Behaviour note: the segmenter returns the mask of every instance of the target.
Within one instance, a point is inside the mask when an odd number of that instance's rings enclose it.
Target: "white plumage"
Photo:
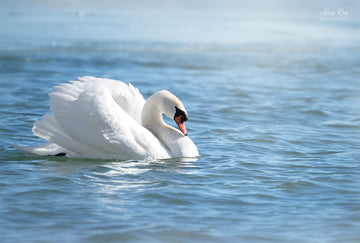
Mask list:
[[[50,94],[50,109],[52,113],[44,116],[42,120],[37,121],[32,129],[34,134],[50,142],[33,148],[29,147],[17,146],[22,150],[41,155],[55,155],[61,153],[65,153],[67,157],[82,158],[119,159],[123,160],[138,159],[155,159],[175,157],[193,157],[198,156],[197,148],[190,138],[183,134],[179,130],[167,125],[163,122],[161,114],[164,113],[174,119],[176,110],[180,110],[182,115],[187,117],[186,111],[180,100],[168,91],[159,91],[149,98],[146,103],[140,92],[135,88],[120,81],[90,77],[82,77],[77,81],[66,82],[54,87],[55,91]],[[179,127],[184,125],[178,123]]]

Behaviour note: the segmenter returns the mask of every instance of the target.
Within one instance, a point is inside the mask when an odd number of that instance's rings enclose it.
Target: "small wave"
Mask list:
[[[309,109],[311,110],[304,110],[303,113],[306,114],[317,116],[320,116],[325,117],[328,115],[323,111],[319,110],[315,110]]]
[[[317,152],[309,153],[309,155],[329,155],[341,153],[345,152],[343,151],[319,151]]]
[[[136,61],[135,64],[147,67],[153,67],[151,68],[157,67],[162,68],[160,67],[164,67],[168,65],[167,63],[163,62],[147,61],[149,62],[145,61]]]
[[[61,190],[55,189],[41,188],[43,189],[35,189],[35,188],[32,190],[25,191],[19,192],[17,192],[16,195],[17,197],[30,196],[41,196],[50,195],[59,194],[63,194],[70,193]]]
[[[297,190],[301,188],[312,188],[318,185],[314,183],[309,181],[300,180],[298,181],[289,181],[283,182],[277,187],[287,190],[293,191]]]
[[[347,121],[333,120],[329,120],[331,121],[326,121],[322,123],[323,126],[337,128],[355,129],[360,129],[360,125],[359,122],[355,121]]]
[[[304,156],[304,154],[300,152],[294,151],[285,150],[280,153],[282,153],[287,155],[300,156]]]
[[[246,142],[250,142],[261,143],[265,143],[272,144],[276,142],[273,140],[271,140],[263,138],[253,138],[251,139],[245,139],[241,141]]]
[[[184,65],[180,67],[186,70],[213,70],[217,68],[215,67],[206,66],[196,65]]]

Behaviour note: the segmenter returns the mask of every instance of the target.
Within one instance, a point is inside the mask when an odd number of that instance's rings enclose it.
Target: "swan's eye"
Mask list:
[[[182,123],[188,120],[188,116],[187,116],[186,112],[185,112],[177,107],[175,105],[176,112],[174,116],[174,120],[175,118],[180,116],[181,118],[181,123]]]

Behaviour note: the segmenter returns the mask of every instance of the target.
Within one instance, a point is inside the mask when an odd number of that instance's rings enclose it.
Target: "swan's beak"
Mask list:
[[[180,115],[174,118],[174,119],[182,133],[185,135],[183,136],[187,136],[187,131],[185,127],[184,120],[185,120],[183,116],[184,115]]]

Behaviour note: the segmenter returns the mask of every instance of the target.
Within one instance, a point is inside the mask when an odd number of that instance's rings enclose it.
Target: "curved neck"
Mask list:
[[[160,138],[160,130],[167,126],[163,120],[162,115],[163,111],[162,113],[160,106],[161,102],[160,97],[156,95],[151,95],[148,99],[144,105],[141,115],[141,119],[142,125],[152,132],[153,134],[159,138]]]

